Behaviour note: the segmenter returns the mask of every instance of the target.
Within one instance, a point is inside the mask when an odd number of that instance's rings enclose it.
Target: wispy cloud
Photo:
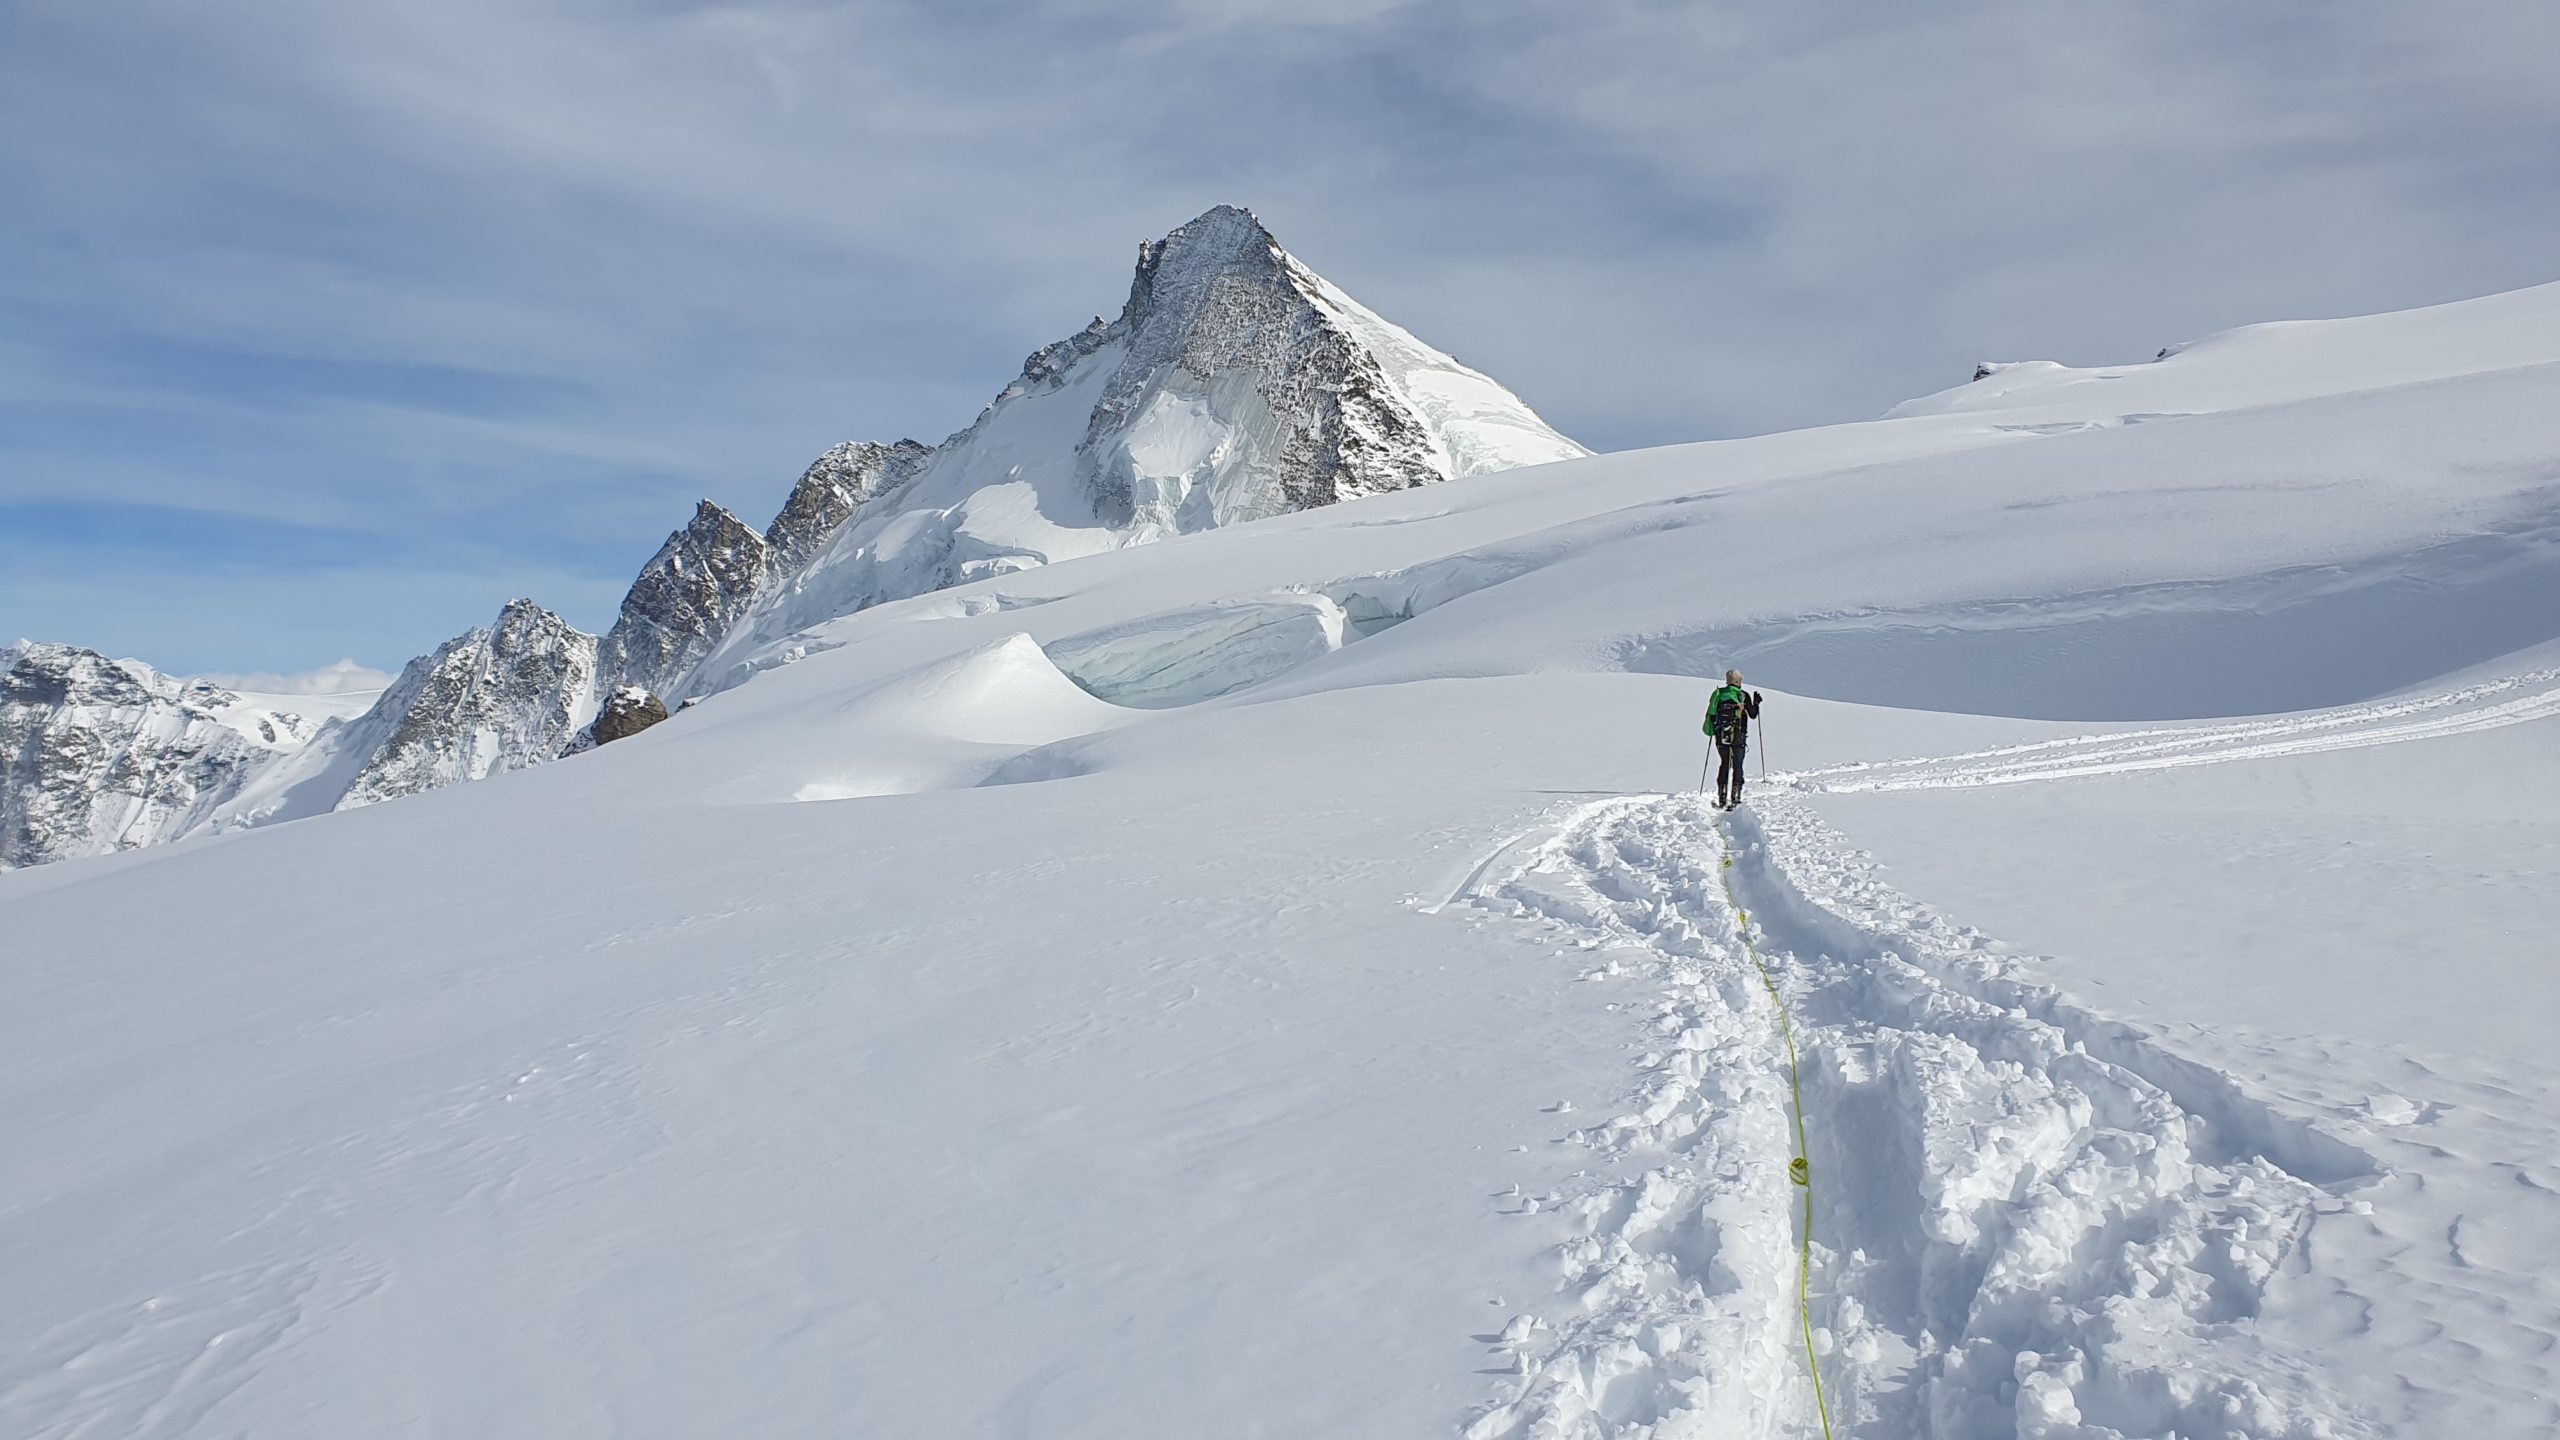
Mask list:
[[[347,657],[336,662],[307,671],[289,674],[270,672],[217,672],[198,677],[229,690],[282,695],[349,695],[378,691],[389,685],[396,676],[388,672],[366,667]]]
[[[247,647],[181,662],[289,668],[340,652],[385,665],[528,590],[589,625],[697,492],[761,519],[810,456],[843,437],[934,439],[967,421],[1029,349],[1118,304],[1133,245],[1220,200],[1253,204],[1292,248],[1380,310],[1511,384],[1569,433],[1606,448],[1857,417],[1960,377],[1978,357],[2117,358],[2252,319],[2389,309],[2555,278],[2548,237],[2560,231],[2560,10],[2535,0],[2424,8],[2387,0],[2020,6],[1394,0],[861,0],[570,0],[27,4],[0,22],[0,502],[200,514],[238,550],[276,549],[257,589],[217,553],[98,538],[21,508],[0,588],[0,626],[86,639],[171,574],[195,574],[189,611],[240,614],[228,642],[191,622],[125,619],[147,659],[188,644]],[[247,621],[282,584],[319,586],[330,553],[368,555],[370,586],[339,590],[329,619]],[[24,568],[45,547],[86,567]]]

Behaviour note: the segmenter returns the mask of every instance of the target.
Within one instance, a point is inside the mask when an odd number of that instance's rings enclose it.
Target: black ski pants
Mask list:
[[[1732,741],[1717,740],[1715,746],[1718,759],[1717,782],[1719,794],[1738,795],[1744,783],[1744,761],[1747,750],[1747,732],[1736,735]]]

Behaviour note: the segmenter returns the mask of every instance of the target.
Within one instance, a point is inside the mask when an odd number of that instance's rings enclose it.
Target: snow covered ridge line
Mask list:
[[[1532,1435],[1597,1440],[1675,1433],[1808,1434],[1811,1388],[1794,1347],[1793,1258],[1784,1061],[1777,1026],[1721,886],[1724,857],[1798,1025],[1815,1190],[1816,1335],[1841,1430],[1915,1436],[2066,1435],[2091,1440],[2168,1433],[2342,1438],[2373,1431],[2326,1400],[2313,1357],[2281,1351],[2248,1325],[2264,1287],[2326,1209],[2379,1168],[2362,1151],[2249,1098],[2239,1084],[2066,1003],[1983,937],[1889,891],[1836,837],[1783,796],[1718,823],[1701,800],[1679,795],[1592,804],[1473,893],[1476,906],[1546,925],[1588,958],[1585,979],[1643,986],[1641,1080],[1624,1114],[1571,1133],[1599,1162],[1578,1192],[1525,1198],[1515,1214],[1561,1216],[1559,1299],[1513,1318],[1495,1343],[1517,1371],[1467,1427],[1470,1440]]]
[[[367,696],[252,694],[162,675],[147,665],[69,646],[25,643],[0,648],[0,871],[62,857],[155,843],[206,824],[241,794],[251,775],[305,746]]]
[[[1943,757],[1848,764],[1774,775],[1772,779],[1801,789],[1840,793],[1993,786],[2309,754],[2476,733],[2560,715],[2560,669],[2542,669],[2441,693],[2336,708],[2331,711],[2185,729],[2159,728],[2083,736]]]
[[[2340,395],[2551,363],[2560,356],[2560,283],[2404,311],[2322,320],[2275,321],[2243,326],[2162,348],[2150,362],[2082,368],[2045,360],[1981,363],[1967,384],[1902,403],[1887,413],[1895,417],[2009,411],[2017,423],[2001,427],[2017,433],[2042,433],[2173,418],[2210,410],[2272,404],[2314,395]],[[2103,405],[2104,418],[2073,412],[2097,389],[2125,393]]]
[[[1288,254],[1249,211],[1220,205],[1157,241],[1143,242],[1122,313],[1036,351],[972,425],[939,444],[844,442],[815,460],[763,532],[706,499],[638,573],[606,635],[589,637],[528,599],[413,662],[361,719],[292,729],[271,744],[169,744],[191,723],[130,702],[90,704],[76,720],[52,714],[54,684],[31,671],[0,722],[29,743],[0,781],[1,869],[359,806],[525,768],[636,730],[629,718],[667,711],[809,652],[800,631],[868,607],[1063,559],[1445,480],[1587,455],[1507,390],[1372,313]],[[100,757],[128,753],[154,735],[155,762],[118,768]],[[606,732],[587,728],[610,709]]]

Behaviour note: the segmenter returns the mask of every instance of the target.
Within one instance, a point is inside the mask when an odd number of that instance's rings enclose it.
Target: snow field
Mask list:
[[[2550,1065],[2550,875],[2560,874],[2560,832],[2544,800],[2560,782],[2560,719],[2547,717],[2382,745],[2318,745],[2234,763],[2102,771],[2048,783],[1793,794],[1871,852],[1899,890],[1926,894],[2033,951],[2039,976],[2146,1033],[2170,1038],[2186,1062],[2373,1156],[2374,1175],[2302,1237],[2254,1324],[2319,1352],[2329,1392],[2385,1434],[2536,1436],[2560,1424],[2560,1290],[2538,1257],[2560,1252],[2560,1073]],[[2547,646],[2501,666],[2527,676],[2550,662]],[[2410,735],[2408,721],[2379,718],[2366,728]],[[2315,738],[2329,716],[2298,717]]]

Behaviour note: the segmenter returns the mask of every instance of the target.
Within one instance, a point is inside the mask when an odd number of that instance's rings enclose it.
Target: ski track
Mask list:
[[[1838,793],[1981,787],[2289,756],[2452,736],[2560,716],[2560,669],[2544,669],[2446,692],[2342,707],[2326,711],[2191,728],[2157,728],[2032,743],[1941,757],[1839,765],[1774,775],[1771,781],[1801,789]]]
[[[1512,842],[1465,897],[1476,907],[1546,925],[1584,960],[1585,978],[1643,985],[1641,1079],[1621,1114],[1568,1135],[1595,1157],[1567,1193],[1521,1197],[1515,1214],[1563,1214],[1558,1298],[1511,1320],[1494,1343],[1513,1371],[1464,1429],[1469,1440],[1683,1440],[1699,1436],[1820,1434],[1797,1321],[1786,1070],[1776,1015],[1745,950],[1727,873],[1798,1027],[1814,1191],[1813,1318],[1836,1435],[1944,1440],[2108,1440],[2136,1436],[2355,1437],[2380,1432],[2324,1395],[2314,1356],[2286,1352],[2250,1325],[2269,1281],[2322,1214],[2370,1210],[2344,1193],[2381,1178],[2372,1156],[2253,1098],[2228,1076],[2172,1054],[2147,1034],[2081,1010],[2027,975],[2031,962],[1883,887],[1870,866],[1800,804],[1782,794],[1722,819],[1696,796],[1624,798],[1588,805],[1543,843]]]

